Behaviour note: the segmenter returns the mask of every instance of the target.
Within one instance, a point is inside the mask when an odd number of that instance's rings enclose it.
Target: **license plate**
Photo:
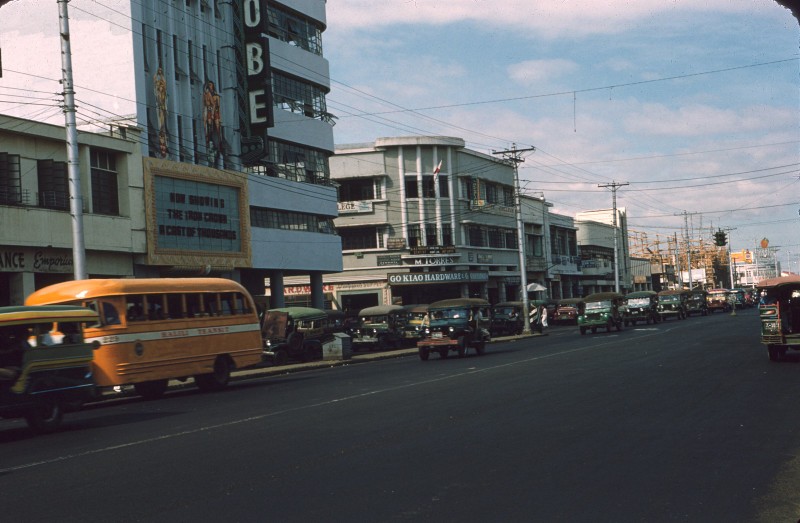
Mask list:
[[[441,339],[443,336],[441,332],[435,332],[431,334],[432,339],[433,338],[436,338]]]

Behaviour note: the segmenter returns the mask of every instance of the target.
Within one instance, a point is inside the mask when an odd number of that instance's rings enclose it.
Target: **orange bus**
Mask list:
[[[34,292],[26,300],[26,305],[69,304],[84,306],[98,312],[100,320],[97,324],[87,326],[84,333],[87,342],[98,341],[101,346],[94,352],[93,369],[95,384],[99,387],[133,385],[137,394],[149,399],[160,397],[165,391],[170,379],[184,380],[192,376],[197,386],[205,391],[222,389],[228,384],[232,369],[256,365],[262,361],[263,345],[256,308],[251,296],[241,285],[231,280],[219,278],[149,278],[145,279],[92,279],[72,281],[52,285]]]

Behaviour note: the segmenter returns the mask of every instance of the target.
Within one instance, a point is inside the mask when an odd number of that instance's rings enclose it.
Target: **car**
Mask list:
[[[625,318],[625,325],[635,325],[640,322],[647,324],[658,323],[660,319],[658,312],[658,292],[646,290],[632,292],[626,295],[627,302],[627,306]]]
[[[687,319],[687,304],[689,292],[685,290],[677,289],[675,290],[663,290],[658,293],[658,311],[661,321],[665,321],[670,317],[675,317],[679,319]]]
[[[383,350],[391,348],[399,348],[402,344],[404,337],[404,327],[406,323],[406,309],[400,305],[387,304],[368,307],[363,309],[359,312],[359,325],[352,333],[352,344],[353,350]]]
[[[324,310],[308,307],[285,307],[267,310],[262,319],[262,333],[264,341],[264,359],[276,365],[283,365],[292,360],[298,360],[306,362],[322,358],[323,352],[323,344],[334,336],[329,328],[329,316]]]
[[[100,343],[85,343],[83,337],[83,324],[96,323],[100,320],[96,311],[83,307],[67,305],[46,305],[42,306],[20,306],[0,307],[0,418],[25,418],[30,428],[39,433],[53,432],[60,427],[65,411],[78,409],[86,402],[94,398],[96,394],[92,371],[94,352]]]
[[[490,332],[491,336],[516,335],[521,334],[524,329],[524,321],[523,302],[519,301],[508,301],[495,304],[491,309]]]
[[[578,316],[578,324],[580,332],[583,335],[590,331],[595,334],[598,328],[605,328],[608,333],[613,329],[619,331],[623,330],[625,298],[622,294],[615,292],[600,292],[587,295],[583,300],[585,304],[584,312]]]
[[[484,355],[486,343],[491,340],[490,330],[490,305],[488,301],[478,298],[455,298],[435,302],[429,305],[428,310],[430,324],[425,330],[422,339],[417,342],[418,353],[421,360],[427,361],[431,352],[437,352],[442,359],[447,358],[449,351],[456,351],[459,357],[464,357],[469,348],[474,348],[478,355]]]

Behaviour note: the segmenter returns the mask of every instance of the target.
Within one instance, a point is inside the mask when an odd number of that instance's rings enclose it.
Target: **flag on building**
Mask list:
[[[433,172],[435,180],[437,177],[438,179],[438,173],[440,172],[442,165],[442,160],[440,160],[438,164],[434,169]]]

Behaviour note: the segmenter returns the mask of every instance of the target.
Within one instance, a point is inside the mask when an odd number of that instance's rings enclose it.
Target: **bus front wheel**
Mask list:
[[[222,355],[217,357],[214,363],[214,367],[212,373],[195,376],[195,381],[199,389],[204,392],[221,390],[227,386],[230,380],[231,366],[230,362],[227,356]]]
[[[37,433],[49,433],[53,432],[59,428],[62,422],[63,416],[63,408],[60,402],[55,398],[46,398],[31,409],[25,416],[28,426]]]

